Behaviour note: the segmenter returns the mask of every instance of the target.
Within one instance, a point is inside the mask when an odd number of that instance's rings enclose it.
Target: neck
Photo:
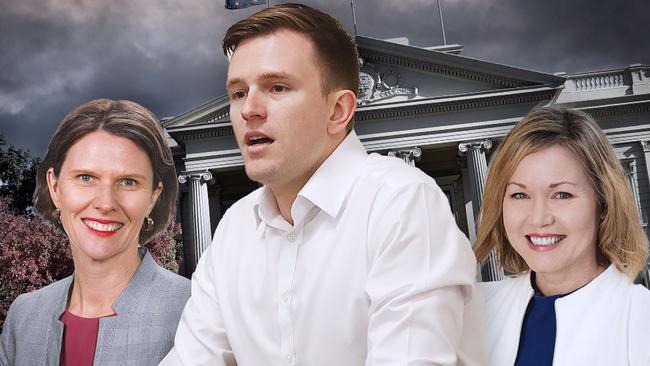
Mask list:
[[[95,318],[114,314],[113,304],[125,289],[140,264],[140,258],[136,249],[127,255],[108,262],[91,262],[74,259],[75,269],[74,282],[67,310],[78,316],[89,318]]]
[[[542,294],[546,296],[551,296],[569,293],[578,289],[586,285],[601,274],[607,267],[602,265],[596,265],[587,271],[583,271],[579,273],[540,273],[536,272],[535,277],[535,283]]]

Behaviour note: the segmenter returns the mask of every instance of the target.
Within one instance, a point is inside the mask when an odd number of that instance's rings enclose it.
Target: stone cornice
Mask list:
[[[234,134],[232,127],[230,123],[224,123],[217,126],[212,125],[201,129],[195,129],[179,131],[170,131],[170,133],[175,140],[181,142],[185,143],[189,141],[197,140],[201,140],[227,136],[233,136]]]
[[[459,111],[474,109],[516,104],[536,102],[550,100],[555,96],[556,88],[542,88],[542,89],[530,91],[522,91],[518,93],[503,95],[480,96],[467,99],[442,98],[424,103],[402,103],[398,106],[387,106],[384,108],[359,108],[355,116],[355,121],[360,121],[398,118]]]
[[[596,118],[613,116],[631,114],[649,112],[650,110],[650,99],[645,101],[640,101],[628,103],[613,104],[602,106],[597,106],[581,108],[577,108],[589,113],[592,117]]]

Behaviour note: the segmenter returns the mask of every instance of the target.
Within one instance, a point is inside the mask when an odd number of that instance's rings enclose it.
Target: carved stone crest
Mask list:
[[[418,92],[417,88],[400,87],[400,75],[396,72],[392,71],[380,72],[375,69],[374,65],[368,63],[364,63],[364,59],[360,58],[360,64],[361,68],[359,77],[358,105],[366,105],[381,100],[396,96],[416,96]]]

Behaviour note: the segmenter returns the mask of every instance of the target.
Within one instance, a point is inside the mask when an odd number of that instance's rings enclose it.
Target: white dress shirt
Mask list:
[[[482,300],[469,302],[473,294],[476,262],[469,243],[456,226],[445,195],[429,176],[395,158],[366,153],[356,134],[352,131],[302,188],[292,206],[293,227],[281,216],[271,191],[264,186],[231,206],[219,224],[212,244],[202,257],[192,278],[192,295],[186,306],[177,331],[174,348],[162,363],[172,365],[237,365],[241,366],[290,365],[356,366],[363,365],[484,365],[486,358]]]

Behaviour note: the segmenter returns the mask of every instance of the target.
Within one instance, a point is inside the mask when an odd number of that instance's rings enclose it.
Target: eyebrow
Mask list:
[[[263,80],[276,79],[283,79],[292,82],[296,80],[296,78],[292,76],[287,73],[281,72],[267,72],[269,73],[264,73],[260,75],[257,79]],[[244,79],[240,78],[235,78],[227,80],[226,89],[230,88],[234,84],[242,83]]]
[[[579,186],[576,183],[568,181],[562,181],[554,183],[553,183],[548,186],[551,188],[555,188],[561,185],[567,184],[570,185],[575,186]],[[526,185],[516,182],[510,182],[506,185],[508,186],[511,185],[515,185],[525,189],[527,188]]]
[[[147,179],[145,175],[134,173],[123,173],[125,174],[120,174],[117,176],[121,179],[126,178],[133,178],[143,180]],[[85,174],[92,175],[96,174],[90,169],[74,169],[69,172],[73,175],[78,175]]]
[[[509,182],[506,187],[511,185],[515,185],[525,189],[526,187],[527,189],[526,185],[520,183],[514,182]]]
[[[559,182],[550,184],[549,187],[554,188],[558,186],[567,184],[568,185],[577,186],[579,185],[573,182],[567,181],[561,181]]]

